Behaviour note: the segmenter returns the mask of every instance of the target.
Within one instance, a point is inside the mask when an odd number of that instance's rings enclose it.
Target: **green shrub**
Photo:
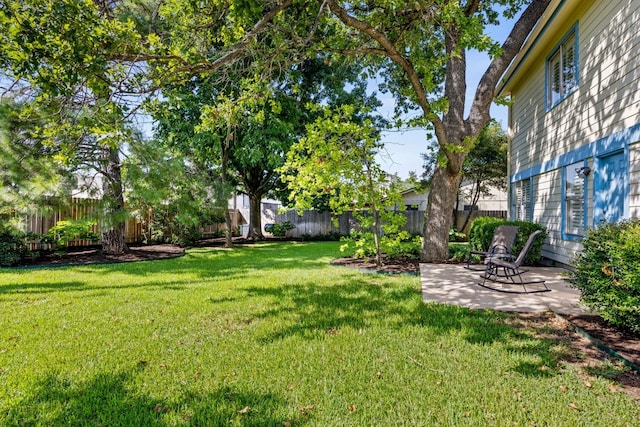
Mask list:
[[[416,259],[420,257],[421,243],[421,237],[412,235],[405,231],[381,235],[380,242],[381,252],[391,259],[396,258],[407,258]],[[361,258],[375,256],[376,252],[373,233],[369,231],[352,231],[350,235],[342,238],[341,241],[345,242],[341,248],[341,252],[352,248],[354,257]]]
[[[465,262],[469,253],[469,247],[468,243],[458,242],[453,242],[449,244],[449,260],[455,262]]]
[[[525,265],[533,265],[541,259],[541,249],[547,234],[547,229],[539,224],[523,221],[509,221],[504,219],[491,217],[478,217],[472,221],[469,233],[469,243],[473,248],[483,250],[488,250],[494,234],[497,227],[501,225],[515,225],[520,227],[511,252],[517,256],[524,246],[530,234],[537,230],[541,230],[542,234],[534,242],[524,262]]]
[[[11,266],[17,264],[22,259],[29,255],[29,251],[25,241],[26,236],[22,231],[9,227],[0,226],[0,266]]]
[[[279,237],[285,237],[287,232],[288,231],[295,228],[296,226],[289,221],[285,221],[282,223],[277,223],[273,224],[270,226],[268,231],[274,236]]]
[[[71,220],[69,221],[58,221],[55,226],[51,227],[46,236],[45,241],[54,245],[59,248],[66,247],[71,240],[89,240],[96,243],[99,239],[101,237],[90,229],[97,224],[93,221],[81,220]]]
[[[604,319],[617,326],[632,330],[636,335],[640,333],[640,220],[613,224],[606,224],[588,232],[586,238],[582,241],[583,249],[574,262],[575,270],[572,274],[571,280],[574,286],[581,290],[583,302],[591,308],[596,310]]]
[[[307,233],[300,235],[300,240],[308,242],[319,241],[340,241],[343,236],[339,232],[333,231],[326,234],[318,234],[314,235]]]
[[[466,240],[466,235],[463,233],[458,231],[453,228],[452,227],[449,231],[449,242],[462,242]]]
[[[421,245],[421,237],[412,235],[406,231],[401,231],[394,235],[384,235],[381,239],[381,247],[384,253],[390,258],[407,258],[416,259],[420,257]]]
[[[189,246],[194,244],[202,238],[202,233],[199,225],[185,224],[178,223],[176,222],[171,230],[171,235],[168,241],[173,244],[181,246]],[[167,239],[166,234],[163,238]]]
[[[498,226],[506,223],[506,220],[500,218],[490,217],[477,217],[472,222],[469,229],[469,243],[472,248],[479,250],[488,250],[490,244],[494,234],[495,230]]]

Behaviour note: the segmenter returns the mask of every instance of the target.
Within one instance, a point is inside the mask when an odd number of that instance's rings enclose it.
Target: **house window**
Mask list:
[[[551,107],[566,97],[577,87],[578,75],[576,32],[575,26],[549,57],[547,61],[547,106]]]
[[[564,196],[564,210],[563,214],[564,230],[565,235],[576,236],[583,236],[585,228],[585,196],[586,186],[585,184],[586,178],[584,162],[579,162],[564,167],[564,186],[563,190]]]
[[[515,220],[527,221],[531,221],[532,216],[531,201],[531,179],[526,179],[513,184],[513,211]]]

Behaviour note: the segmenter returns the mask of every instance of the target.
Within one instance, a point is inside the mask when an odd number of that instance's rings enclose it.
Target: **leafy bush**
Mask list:
[[[412,235],[404,230],[393,234],[386,234],[381,237],[380,242],[381,252],[391,259],[396,258],[407,258],[416,259],[420,256],[421,244],[421,237]],[[375,256],[376,252],[373,233],[366,231],[362,232],[352,231],[350,235],[340,239],[346,243],[341,246],[341,251],[345,251],[349,248],[353,248],[353,256],[359,258],[363,258],[371,256]]]
[[[401,231],[393,236],[385,235],[381,237],[381,247],[383,248],[383,252],[390,258],[408,258],[415,259],[419,258],[421,249],[421,237],[412,235],[406,231]]]
[[[58,221],[55,226],[51,227],[44,239],[46,243],[50,243],[58,247],[66,247],[71,240],[89,240],[95,242],[101,237],[90,229],[97,224],[95,222],[84,220],[72,220],[70,221]]]
[[[468,243],[456,242],[449,244],[449,260],[456,262],[465,262],[469,253],[469,247]]]
[[[289,221],[284,221],[283,223],[279,223],[271,224],[268,231],[277,237],[285,237],[287,232],[288,231],[295,228],[296,226]]]
[[[640,335],[640,262],[640,220],[613,224],[606,224],[588,232],[586,238],[582,241],[583,249],[574,262],[575,270],[572,274],[571,280],[574,286],[581,290],[583,302],[591,308],[596,310],[604,319],[617,326],[629,329],[635,333]]]
[[[170,243],[181,246],[187,246],[191,245],[195,243],[202,238],[202,233],[199,225],[183,224],[179,223],[175,223],[172,228],[170,237],[164,236],[168,241]]]
[[[547,229],[539,224],[523,221],[509,221],[504,219],[492,217],[477,217],[472,223],[469,233],[469,243],[472,248],[484,250],[488,250],[497,227],[501,225],[514,225],[520,227],[511,252],[516,255],[521,251],[531,233],[537,230],[541,230],[542,234],[534,242],[524,262],[525,265],[533,265],[541,259],[541,249],[547,234]]]
[[[138,216],[144,221],[142,242],[146,244],[159,243],[170,243],[185,246],[191,245],[202,238],[202,224],[214,224],[224,222],[224,217],[219,210],[213,208],[203,207],[198,210],[192,209],[187,209],[184,211],[180,211],[174,206],[167,206],[161,205],[153,208],[153,215],[149,216],[140,214],[146,210],[139,211]],[[220,231],[220,236],[224,236],[224,231]]]
[[[463,233],[458,231],[453,228],[452,227],[449,231],[449,242],[461,242],[465,241],[466,237],[467,236]]]
[[[17,264],[22,259],[28,255],[29,251],[25,242],[25,235],[23,232],[12,227],[4,226],[0,226],[0,266],[11,266]]]

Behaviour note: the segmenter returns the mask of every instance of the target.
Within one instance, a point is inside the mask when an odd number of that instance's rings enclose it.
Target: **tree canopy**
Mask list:
[[[321,45],[337,54],[352,56],[362,59],[372,72],[384,75],[384,87],[396,97],[400,110],[418,109],[422,114],[413,122],[431,129],[437,141],[439,161],[434,171],[424,223],[422,261],[442,261],[448,258],[448,235],[451,224],[451,212],[454,205],[465,159],[481,131],[490,119],[489,110],[498,81],[523,44],[527,36],[546,8],[550,0],[444,1],[418,1],[410,3],[399,1],[359,2],[329,0],[321,2],[331,11],[334,18]],[[466,85],[467,65],[465,52],[470,49],[487,52],[493,60],[481,78],[470,105],[469,114],[465,115],[467,90]],[[495,9],[502,8],[506,16],[512,17],[527,4],[502,46],[484,32],[488,23],[497,24],[501,15]]]
[[[489,119],[489,111],[497,83],[551,0],[421,0],[410,2],[398,0],[355,1],[337,0],[212,0],[192,2],[177,0],[123,0],[119,1],[75,0],[4,0],[0,5],[0,68],[9,79],[3,86],[16,97],[28,98],[34,109],[46,108],[51,112],[47,126],[38,129],[45,144],[58,145],[69,160],[76,159],[81,147],[94,147],[89,157],[105,177],[107,199],[118,201],[106,208],[116,218],[122,206],[119,147],[131,137],[130,117],[142,97],[163,88],[217,75],[216,91],[240,78],[267,75],[273,81],[278,73],[285,75],[307,58],[319,58],[330,63],[339,63],[363,72],[363,77],[382,76],[382,89],[394,95],[398,112],[418,112],[409,124],[428,128],[437,141],[440,159],[434,172],[423,234],[422,261],[442,261],[448,257],[448,230],[465,159]],[[465,53],[471,49],[487,52],[492,60],[474,92],[473,99],[467,102],[466,76],[468,67]],[[505,42],[500,44],[486,34],[487,24],[497,24],[502,16],[513,17],[523,9]],[[255,135],[257,121],[245,136]]]

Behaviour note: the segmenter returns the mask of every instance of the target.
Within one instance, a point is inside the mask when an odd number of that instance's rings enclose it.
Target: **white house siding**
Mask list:
[[[640,93],[637,89],[640,78],[640,7],[640,1],[597,1],[591,10],[562,25],[553,40],[558,41],[578,22],[579,88],[550,110],[545,112],[545,55],[532,60],[534,67],[526,72],[532,76],[524,85],[513,91],[512,130],[514,137],[512,148],[513,153],[512,170],[521,170],[547,160],[553,159],[588,142],[594,141],[637,124],[640,110]],[[545,54],[550,53],[553,48],[551,44]]]
[[[508,209],[507,191],[501,188],[492,186],[488,188],[489,194],[485,194],[480,197],[476,204],[478,210],[483,211],[507,211]],[[472,200],[469,193],[474,189],[474,184],[470,183],[463,183],[460,188],[459,205],[459,209],[462,211],[465,205],[471,205]]]
[[[640,60],[640,0],[564,2],[560,7],[576,7],[570,15],[559,13],[555,17],[562,17],[562,22],[552,21],[541,36],[542,49],[532,49],[507,86],[512,98],[511,115],[510,175],[512,183],[533,176],[533,221],[548,227],[549,235],[542,254],[551,259],[568,264],[582,247],[577,240],[563,240],[562,231],[562,168],[568,164],[586,160],[592,171],[597,164],[595,158],[604,154],[609,150],[623,149],[629,161],[629,176],[628,207],[625,211],[625,217],[640,217],[640,144],[636,144],[640,138]],[[546,105],[545,67],[547,58],[561,40],[572,28],[576,28],[578,43],[578,88],[549,110]],[[594,181],[592,173],[587,179],[587,226],[594,226]]]
[[[407,206],[415,207],[419,210],[422,211],[426,210],[428,195],[426,191],[422,193],[418,193],[412,190],[401,193],[404,205]]]
[[[575,243],[562,240],[561,232],[562,220],[561,222],[562,199],[561,187],[555,184],[561,180],[561,174],[560,170],[554,170],[549,172],[541,174],[534,178],[534,182],[533,221],[546,227],[548,231],[548,236],[546,243],[543,247],[542,255],[547,258],[552,259],[565,264],[569,264],[571,258],[575,253]]]

